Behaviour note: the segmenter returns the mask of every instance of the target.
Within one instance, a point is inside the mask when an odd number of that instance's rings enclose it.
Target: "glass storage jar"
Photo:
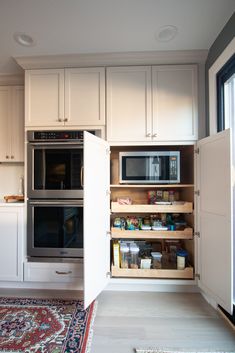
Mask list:
[[[120,250],[121,264],[121,268],[128,268],[129,266],[129,246],[125,243],[121,243],[120,246]]]
[[[139,265],[138,267],[139,259],[139,250],[140,250],[138,246],[134,243],[132,244],[130,244],[130,268],[134,269],[138,269]]]

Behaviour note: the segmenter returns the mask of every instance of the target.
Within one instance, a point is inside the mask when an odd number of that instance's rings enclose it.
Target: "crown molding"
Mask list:
[[[178,64],[199,63],[204,64],[207,58],[208,50],[188,50],[186,51],[157,51],[135,52],[109,53],[79,54],[54,55],[38,56],[33,56],[15,57],[16,62],[25,70],[30,69],[59,68],[82,67],[102,66],[135,65],[146,65],[169,64]]]
[[[24,85],[24,74],[0,74],[0,85]]]

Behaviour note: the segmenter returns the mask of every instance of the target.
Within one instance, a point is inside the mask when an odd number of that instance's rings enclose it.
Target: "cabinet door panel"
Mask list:
[[[22,271],[20,267],[19,269],[21,259],[20,254],[22,244],[20,242],[20,227],[18,217],[18,211],[10,210],[9,208],[4,210],[0,208],[0,245],[1,243],[0,252],[0,280],[11,281],[16,281],[20,279]]]
[[[24,87],[22,86],[14,86],[16,87],[12,87],[13,107],[12,105],[13,111],[12,110],[11,128],[11,157],[12,161],[17,162],[23,162],[24,160]]]
[[[197,71],[196,66],[190,65],[170,65],[168,66],[156,66],[152,68],[153,96],[153,135],[156,135],[156,140],[174,141],[187,140],[197,140]]]
[[[107,276],[110,266],[110,239],[107,233],[110,229],[109,214],[110,204],[109,199],[109,191],[110,178],[109,171],[109,146],[105,141],[92,135],[88,132],[84,132],[84,303],[85,309],[93,301],[106,285],[108,281]]]
[[[64,69],[47,69],[45,70],[27,70],[25,76],[25,92],[26,98],[25,115],[26,117],[25,122],[26,126],[51,126],[62,125],[64,118]]]
[[[9,131],[10,127],[11,111],[11,88],[6,86],[2,86],[1,88],[0,86],[0,126],[1,124],[0,133],[0,161],[4,162],[9,161],[10,155],[10,138]]]
[[[140,142],[151,141],[151,89],[151,67],[141,67],[125,67],[107,68],[107,141],[130,142]]]
[[[233,216],[232,193],[232,158],[230,142],[230,131],[227,130],[213,136],[204,139],[199,142],[198,173],[198,178],[200,193],[198,209],[199,213],[198,225],[200,230],[199,252],[200,268],[200,287],[218,303],[229,312],[232,313],[233,293],[233,277],[232,279],[233,260],[232,256],[233,252]]]
[[[65,69],[65,117],[68,121],[66,125],[105,125],[105,68],[79,68],[77,69]]]

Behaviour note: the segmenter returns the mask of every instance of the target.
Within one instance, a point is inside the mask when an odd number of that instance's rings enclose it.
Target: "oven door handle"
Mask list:
[[[80,172],[80,177],[82,189],[84,186],[84,168],[82,165]]]
[[[29,203],[30,205],[34,205],[38,206],[42,205],[63,206],[76,206],[83,207],[83,200],[64,200],[60,199],[62,200],[49,200],[35,201],[31,201],[30,199]]]
[[[83,148],[83,142],[72,141],[60,142],[50,142],[46,141],[44,142],[30,142],[30,145],[35,146],[42,146],[53,147],[53,148],[57,146],[65,146],[63,147],[70,146],[75,146]]]

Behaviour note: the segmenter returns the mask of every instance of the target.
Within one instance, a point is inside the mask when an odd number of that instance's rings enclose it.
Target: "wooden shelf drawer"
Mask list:
[[[193,239],[193,229],[188,227],[183,230],[169,231],[157,231],[149,230],[151,231],[135,230],[122,230],[118,228],[113,227],[112,229],[111,227],[111,235],[112,239],[136,239],[134,240],[150,239],[154,240],[155,239]]]
[[[193,267],[187,267],[183,270],[171,269],[125,269],[112,266],[111,273],[112,273],[112,277],[119,277],[140,278],[154,278],[175,279],[192,279],[194,278],[194,274]]]
[[[112,212],[121,213],[192,213],[193,211],[193,203],[191,202],[178,203],[169,205],[158,205],[142,204],[122,205],[117,202],[112,202],[111,205],[111,210]]]

